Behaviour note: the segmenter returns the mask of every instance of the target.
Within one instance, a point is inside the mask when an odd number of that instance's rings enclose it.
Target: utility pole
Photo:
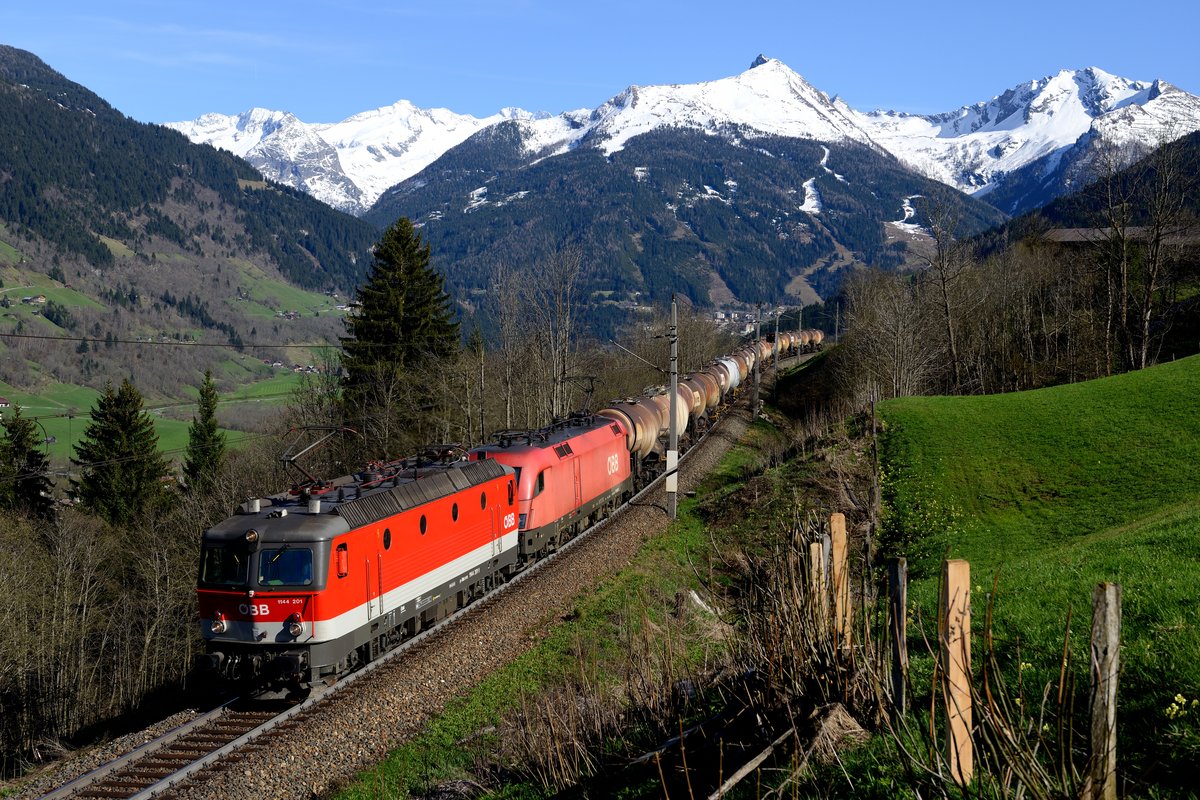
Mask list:
[[[756,308],[755,333],[754,344],[755,348],[754,353],[754,383],[751,404],[752,417],[757,417],[758,411],[760,392],[760,359],[759,354],[761,319],[761,311],[762,305],[760,302]]]
[[[670,414],[666,485],[668,514],[671,519],[677,518],[678,458],[678,430],[677,426],[678,394],[678,355],[677,308],[675,299],[673,294],[671,307],[670,346],[670,387],[669,410]]]
[[[777,379],[778,375],[779,347],[779,323],[780,313],[777,308],[775,313],[775,317],[773,349],[773,377]]]
[[[479,430],[481,444],[486,444],[485,414],[484,409],[486,391],[485,382],[485,349],[481,345],[480,352],[480,395],[479,418],[480,429]]]

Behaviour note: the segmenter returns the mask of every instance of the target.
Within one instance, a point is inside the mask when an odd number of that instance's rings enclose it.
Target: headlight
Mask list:
[[[303,632],[303,625],[300,617],[298,613],[294,613],[288,618],[287,625],[287,629],[289,634],[294,637],[299,637]]]
[[[210,628],[213,634],[223,634],[227,629],[227,624],[225,620],[219,617],[215,618],[211,623]]]

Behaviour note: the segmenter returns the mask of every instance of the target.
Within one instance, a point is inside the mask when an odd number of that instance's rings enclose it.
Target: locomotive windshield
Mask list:
[[[245,585],[247,581],[248,553],[244,550],[221,546],[205,546],[202,558],[201,581],[208,584],[235,585]]]
[[[258,581],[261,586],[286,586],[311,585],[313,575],[313,560],[312,551],[307,548],[295,548],[285,545],[277,549],[264,549],[259,552],[259,574]]]

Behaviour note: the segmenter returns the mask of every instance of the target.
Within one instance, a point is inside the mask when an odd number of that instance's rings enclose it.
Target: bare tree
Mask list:
[[[1099,144],[1091,163],[1094,178],[1087,191],[1098,208],[1100,233],[1095,238],[1100,266],[1103,274],[1107,316],[1104,335],[1107,375],[1114,371],[1118,348],[1125,350],[1125,357],[1131,361],[1131,340],[1129,336],[1129,275],[1131,256],[1131,230],[1137,206],[1135,192],[1137,181],[1130,181],[1124,170],[1143,153],[1132,145],[1106,142]]]
[[[493,269],[490,283],[496,305],[498,329],[497,351],[500,358],[500,369],[502,388],[504,429],[512,429],[514,422],[514,398],[516,387],[517,366],[521,359],[522,321],[521,308],[521,294],[517,277],[510,268],[501,264]]]
[[[1193,195],[1200,181],[1197,177],[1195,160],[1186,155],[1194,152],[1170,144],[1177,136],[1169,133],[1160,141],[1160,145],[1142,163],[1138,184],[1139,203],[1146,216],[1146,223],[1139,242],[1145,251],[1138,264],[1136,293],[1131,301],[1137,312],[1136,346],[1131,354],[1133,362],[1141,369],[1150,364],[1152,348],[1165,332],[1160,329],[1156,335],[1152,329],[1163,303],[1162,290],[1170,280],[1169,271],[1184,238],[1195,226],[1196,220],[1187,207],[1187,198]]]
[[[577,326],[580,302],[580,279],[583,268],[582,252],[578,246],[568,245],[557,251],[537,274],[529,276],[524,300],[535,322],[534,331],[539,340],[542,357],[542,383],[549,388],[545,399],[544,416],[551,418],[560,418],[569,412],[570,382],[575,365],[574,355],[577,351]]]
[[[936,287],[951,369],[951,393],[962,392],[965,386],[962,361],[959,344],[959,318],[970,313],[975,301],[972,293],[963,289],[971,287],[971,282],[966,279],[974,265],[967,247],[957,236],[961,220],[948,204],[936,199],[929,210],[929,229],[934,246],[932,254],[924,258],[927,278]]]
[[[863,401],[921,394],[933,388],[939,364],[943,363],[944,351],[937,343],[940,339],[932,336],[934,310],[925,295],[924,284],[911,276],[865,271],[853,275],[848,285],[847,332],[843,339],[844,360],[843,383],[857,400]]]

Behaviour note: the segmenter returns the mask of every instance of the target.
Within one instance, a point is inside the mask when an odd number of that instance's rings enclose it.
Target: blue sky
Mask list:
[[[631,84],[689,83],[741,73],[760,52],[780,59],[819,88],[862,109],[885,108],[924,113],[945,111],[990,97],[1018,83],[1069,68],[1095,66],[1124,77],[1147,80],[1160,78],[1200,94],[1200,57],[1195,56],[1200,5],[1182,0],[1071,3],[1046,0],[895,2],[713,2],[486,0],[237,0],[44,0],[36,3],[8,2],[0,13],[0,42],[32,51],[58,71],[93,90],[132,118],[157,122],[191,119],[209,111],[236,113],[257,106],[291,111],[308,122],[329,122],[400,100],[482,116],[506,106],[552,112],[596,106]]]

